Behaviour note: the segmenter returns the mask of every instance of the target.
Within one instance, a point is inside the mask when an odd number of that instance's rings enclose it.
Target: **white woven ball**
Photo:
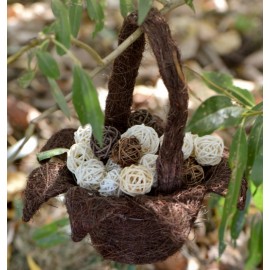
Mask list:
[[[121,192],[119,188],[120,180],[120,175],[118,170],[114,169],[114,170],[109,171],[100,183],[99,193],[103,196],[119,196]]]
[[[151,171],[151,172],[153,176],[153,187],[156,187],[157,185],[157,176],[156,165],[156,161],[158,157],[158,155],[150,154],[145,154],[147,155],[143,155],[139,162],[139,165],[143,165],[144,166]]]
[[[162,146],[164,138],[164,133],[159,139],[160,148]]]
[[[120,176],[120,189],[125,193],[132,196],[141,195],[150,192],[152,184],[153,184],[153,175],[145,166],[139,165],[130,165],[132,166],[126,167],[121,171]]]
[[[86,124],[85,126],[81,126],[76,130],[78,131],[74,132],[74,137],[75,143],[81,143],[90,144],[90,142],[92,134],[92,128],[90,124]]]
[[[192,154],[194,146],[193,137],[193,135],[189,132],[184,134],[186,135],[185,136],[183,142],[182,151],[184,156],[184,160],[186,159]]]
[[[135,136],[139,141],[141,145],[143,154],[148,154],[146,153],[154,154],[157,152],[159,145],[159,139],[158,135],[154,129],[152,127],[146,126],[144,124],[140,125],[135,125],[131,127],[123,134],[122,134],[121,138]]]
[[[91,148],[90,149],[90,145],[91,144],[87,145],[83,143],[76,143],[78,144],[73,144],[67,153],[67,166],[69,170],[73,173],[75,173],[75,170],[84,162],[90,159],[94,158],[94,155]]]
[[[116,170],[120,172],[122,168],[119,166],[121,165],[119,165],[111,160],[112,159],[108,159],[108,160],[105,166],[107,171],[108,172],[112,170]]]
[[[100,185],[101,181],[102,181],[106,174],[105,168],[102,162],[96,159],[90,159],[84,162],[76,169],[75,174],[77,180],[77,184],[82,187],[88,189],[98,189]]]
[[[194,142],[195,154],[195,158],[198,163],[202,165],[211,165],[213,166],[219,164],[222,158],[224,149],[224,144],[222,139],[218,137],[210,135],[205,135],[207,136],[199,137],[195,138]]]

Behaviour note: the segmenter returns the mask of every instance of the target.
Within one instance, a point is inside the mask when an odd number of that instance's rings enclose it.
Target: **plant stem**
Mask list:
[[[101,71],[105,68],[128,47],[136,40],[139,38],[143,31],[139,28],[132,34],[123,42],[112,52],[103,59],[102,58],[103,65],[98,66],[93,70],[89,73],[90,77],[94,77]],[[27,128],[24,141],[20,147],[8,160],[8,164],[11,164],[15,159],[17,155],[20,151],[24,145],[31,137],[34,131],[35,124],[39,121],[45,118],[51,114],[59,109],[58,105],[55,104],[50,108],[46,110],[40,115],[31,121],[29,127]],[[32,48],[40,44],[40,39],[36,39],[34,44],[30,44],[22,48],[18,53],[14,54],[12,58],[8,63],[13,62],[20,57],[23,53]],[[170,11],[177,7],[185,4],[185,0],[177,0],[165,6],[160,11],[163,15]],[[77,65],[77,61],[81,67],[80,61],[73,55],[60,43],[50,36],[45,38],[49,38],[58,46],[65,50],[74,61]],[[72,99],[72,93],[70,93],[64,97],[67,102]]]
[[[35,47],[36,47],[42,43],[46,40],[47,40],[51,37],[45,37],[47,38],[39,39],[41,38],[36,38],[30,41],[28,45],[24,46],[17,52],[9,57],[8,57],[7,61],[7,65],[9,65],[16,61],[19,58],[26,52]]]
[[[70,50],[67,49],[64,45],[59,42],[54,38],[51,38],[51,41],[57,46],[64,50],[68,55],[74,62],[76,65],[81,66],[81,63],[79,59],[72,54]]]
[[[243,117],[247,117],[259,115],[263,115],[263,111],[250,111],[252,112],[247,112],[242,114]]]
[[[77,39],[72,37],[71,40],[72,43],[77,46],[84,49],[85,50],[89,53],[96,62],[100,65],[104,65],[104,63],[101,57],[100,56],[95,50],[85,43],[80,41],[80,40]]]

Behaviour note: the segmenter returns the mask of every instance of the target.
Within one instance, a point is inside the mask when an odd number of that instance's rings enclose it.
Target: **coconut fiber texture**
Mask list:
[[[23,219],[26,221],[30,219],[41,203],[61,192],[68,190],[66,194],[66,205],[70,220],[73,241],[80,241],[89,233],[92,244],[104,258],[124,263],[135,264],[145,264],[164,260],[179,250],[185,242],[201,207],[204,198],[210,191],[225,197],[232,172],[228,165],[228,152],[224,150],[224,155],[221,162],[215,166],[202,166],[204,178],[190,187],[186,182],[186,175],[182,149],[184,134],[188,111],[187,107],[188,95],[184,77],[181,66],[180,54],[175,43],[172,39],[168,25],[157,9],[151,9],[141,28],[146,35],[156,58],[160,73],[169,93],[170,108],[164,133],[164,140],[159,152],[156,164],[158,184],[150,193],[133,197],[123,194],[119,197],[103,197],[95,193],[72,184],[70,175],[62,178],[54,176],[59,170],[49,163],[45,179],[50,179],[50,173],[54,178],[54,190],[46,188],[45,195],[43,195],[48,180],[44,180],[43,169],[37,169],[30,175],[26,191]],[[109,93],[106,105],[106,124],[114,127],[123,133],[128,127],[133,88],[144,45],[144,36],[132,45],[120,56],[115,60],[109,84]],[[125,20],[120,33],[119,43],[136,30],[137,14],[132,12]],[[244,208],[247,188],[247,182],[243,179],[237,207],[242,210]],[[42,188],[35,188],[34,183]]]
[[[56,148],[67,148],[69,149],[75,142],[74,137],[74,133],[76,130],[77,129],[69,128],[65,128],[67,129],[63,129],[53,135],[42,148],[40,151],[41,152],[49,150]],[[62,160],[65,161],[67,160],[67,155],[65,152],[64,154],[59,155],[56,157]],[[49,159],[44,160],[38,162],[42,163],[41,164],[45,163],[49,161]]]

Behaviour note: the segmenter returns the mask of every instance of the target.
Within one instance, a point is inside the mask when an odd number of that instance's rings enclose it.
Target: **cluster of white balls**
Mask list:
[[[196,160],[200,165],[207,166],[213,166],[219,164],[222,158],[224,149],[224,145],[223,140],[219,137],[211,135],[207,135],[200,137],[197,135],[189,132],[185,134],[183,143],[182,150],[184,156],[184,160],[188,159],[190,156],[194,156]],[[160,146],[163,142],[163,134],[160,138]]]
[[[84,188],[99,191],[100,195],[105,196],[118,196],[123,192],[132,196],[141,195],[150,192],[151,188],[157,186],[157,182],[156,161],[158,157],[157,153],[158,149],[162,145],[164,136],[163,134],[159,139],[158,135],[154,129],[143,124],[133,126],[123,133],[121,138],[135,136],[140,142],[142,149],[142,155],[138,163],[122,169],[118,164],[114,163],[110,158],[105,166],[94,154],[90,146],[90,142],[92,134],[92,128],[89,124],[79,128],[74,134],[75,143],[68,152],[67,162],[67,166],[70,171],[75,174],[78,185]],[[182,150],[185,160],[193,156],[200,165],[206,166],[211,165],[213,166],[218,164],[222,158],[224,147],[222,139],[216,136],[208,135],[200,137],[189,132],[185,134]]]
[[[105,166],[94,154],[90,146],[90,142],[92,134],[92,129],[89,124],[82,127],[81,125],[74,134],[75,144],[71,146],[71,147],[67,154],[67,166],[70,171],[75,174],[78,185],[87,189],[99,191],[100,195],[105,196],[119,196],[123,192],[132,196],[148,193],[151,189],[151,187],[157,185],[157,180],[155,167],[155,163],[158,156],[154,154],[158,151],[159,143],[159,138],[156,132],[153,128],[143,125],[137,125],[130,128],[122,135],[122,138],[134,136],[139,140],[142,147],[142,156],[138,165],[132,165],[123,169],[109,158]]]

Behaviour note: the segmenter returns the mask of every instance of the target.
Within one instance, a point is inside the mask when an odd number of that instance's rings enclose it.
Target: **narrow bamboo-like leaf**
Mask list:
[[[247,162],[246,175],[248,179],[254,182],[258,187],[262,181],[262,174],[263,158],[262,154],[263,138],[263,117],[261,116],[257,116],[253,126],[250,132],[248,140],[248,158]]]
[[[245,209],[242,211],[241,211],[237,209],[233,217],[231,227],[231,238],[235,240],[237,240],[244,226],[246,218],[245,219],[248,210],[251,198],[251,194],[250,190],[248,190],[245,204]]]
[[[246,136],[244,128],[241,126],[237,131],[234,137],[230,148],[230,152],[229,163],[232,171],[227,195],[225,201],[221,222],[219,229],[219,256],[221,256],[225,249],[226,245],[224,241],[224,237],[227,226],[230,224],[232,216],[235,212],[240,190],[243,174],[246,167],[247,157],[247,147]]]
[[[75,38],[77,37],[80,27],[82,15],[83,11],[82,0],[71,0],[68,10],[69,10],[69,17],[71,33]]]
[[[37,57],[38,62],[38,66],[40,70],[45,76],[55,79],[59,78],[60,74],[60,73],[57,62],[54,59],[51,55],[50,53],[42,51],[37,51],[36,55]]]
[[[82,125],[90,123],[93,129],[93,134],[100,144],[102,144],[102,138],[104,122],[104,116],[100,107],[97,92],[93,84],[91,79],[87,73],[82,69],[78,66],[75,66],[73,72],[73,76],[72,97],[74,106],[77,113],[80,121]]]
[[[50,89],[54,99],[58,105],[59,107],[62,111],[67,117],[68,118],[70,118],[70,111],[68,107],[67,103],[63,94],[61,90],[55,80],[48,78],[48,81],[51,87]]]
[[[204,71],[203,76],[204,81],[209,88],[215,91],[220,94],[223,94],[229,97],[233,97],[240,103],[247,106],[254,106],[254,98],[252,94],[248,91],[244,89],[242,89],[233,85],[232,77],[230,75],[213,72],[205,72]]]
[[[263,145],[261,145],[257,154],[254,161],[251,171],[249,179],[254,183],[256,187],[260,186],[262,184],[263,180]]]
[[[51,24],[44,27],[42,31],[42,33],[47,34],[53,33],[55,30],[56,25],[54,21],[52,24],[51,22]]]
[[[152,4],[153,1],[151,0],[139,0],[138,5],[138,25],[141,25],[145,19],[148,13],[151,8]]]
[[[259,211],[263,212],[263,184],[262,184],[258,187],[256,187],[251,181],[250,186],[250,187],[252,194],[252,201],[255,206]]]
[[[18,83],[22,88],[27,88],[30,84],[34,78],[36,73],[34,70],[27,70],[20,78],[19,76]]]
[[[63,232],[64,227],[68,225],[69,224],[69,220],[67,218],[63,218],[63,219],[58,220],[44,226],[35,230],[32,236],[33,241],[34,240],[35,244],[39,246],[44,248],[48,248],[62,243],[66,242],[69,238],[68,234]]]
[[[187,126],[186,130],[197,134],[201,136],[212,133],[214,130],[222,129],[239,124],[241,120],[241,116],[244,110],[242,107],[237,106],[233,105],[229,97],[223,96],[213,96],[203,102],[193,115],[190,121]]]
[[[52,8],[53,13],[57,19],[55,23],[55,27],[56,39],[58,41],[62,44],[68,49],[70,48],[71,40],[70,42],[71,36],[71,32],[69,18],[69,14],[67,6],[60,0],[52,0],[51,6]],[[58,46],[57,47],[57,52],[59,55],[63,55],[67,52]]]
[[[185,2],[195,13],[195,8],[193,2],[193,0],[185,0]]]
[[[134,9],[133,3],[132,0],[120,0],[120,10],[123,17],[125,17],[129,14],[128,13],[133,11]]]
[[[251,233],[248,245],[249,254],[245,265],[245,269],[247,270],[251,270],[256,269],[256,267],[260,262],[261,264],[263,253],[263,225],[262,218],[254,217],[254,218],[251,225]]]
[[[102,30],[104,26],[104,1],[96,0],[86,0],[87,10],[88,15],[91,19],[95,21],[96,25],[95,24],[95,29],[93,33],[93,36],[95,36],[98,32]]]
[[[65,148],[55,148],[53,149],[41,152],[37,154],[37,159],[40,161],[47,159],[48,159],[55,156],[60,155],[69,151],[69,149]]]

